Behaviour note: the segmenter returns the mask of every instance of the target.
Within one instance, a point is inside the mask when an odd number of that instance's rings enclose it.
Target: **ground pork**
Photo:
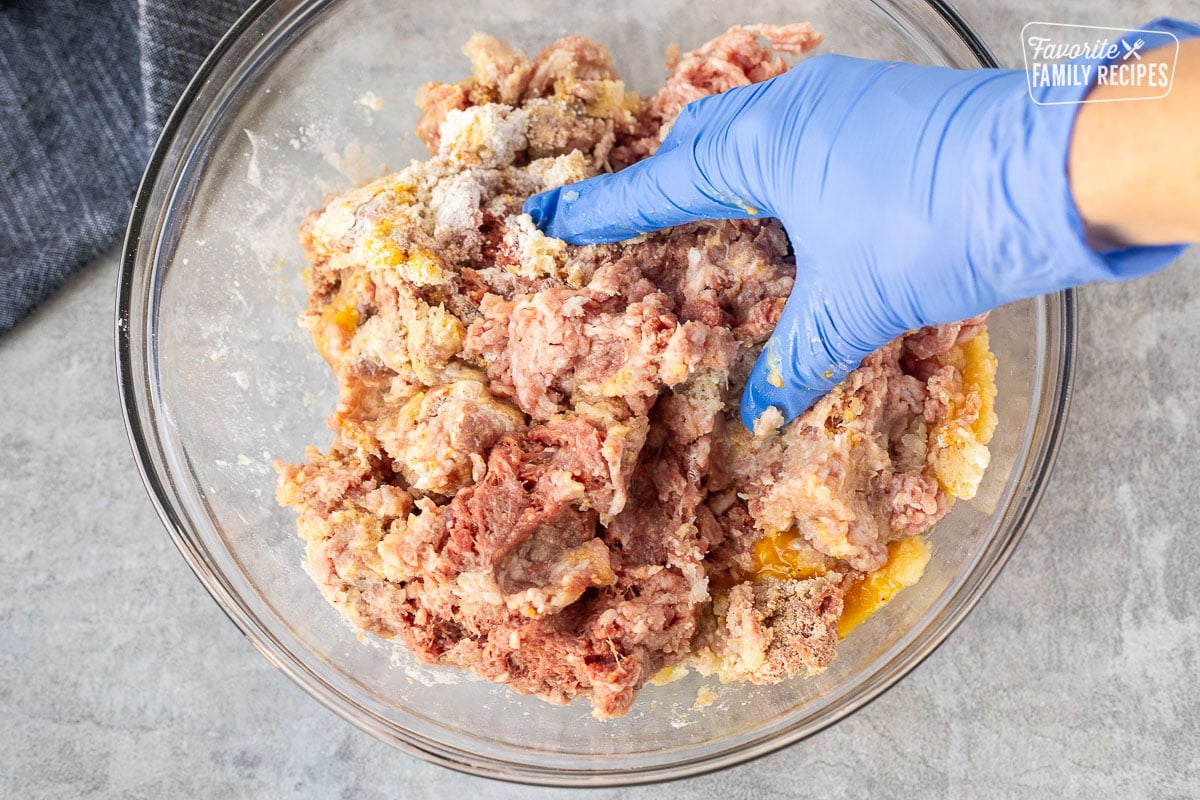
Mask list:
[[[770,577],[754,582],[741,582],[712,604],[721,627],[711,635],[711,649],[703,649],[699,666],[703,671],[715,673],[724,680],[749,680],[755,683],[767,684],[798,675],[810,675],[820,673],[834,657],[837,640],[837,621],[842,611],[844,574],[832,572],[806,580],[782,580]]]
[[[803,54],[821,41],[808,25],[737,27],[686,55],[671,51],[666,86],[646,100],[626,91],[607,48],[574,35],[551,44],[534,58],[494,37],[476,33],[463,48],[472,65],[469,79],[421,88],[418,133],[431,152],[428,160],[328,200],[300,226],[309,257],[309,307],[302,320],[339,381],[329,449],[309,448],[299,465],[279,464],[278,500],[296,509],[311,574],[326,598],[366,631],[399,639],[427,663],[457,666],[558,704],[587,695],[599,717],[623,714],[653,675],[688,661],[727,680],[771,681],[821,671],[834,656],[845,591],[887,561],[889,543],[926,530],[980,482],[993,427],[994,368],[983,319],[919,330],[877,351],[809,412],[788,425],[772,410],[753,435],[737,420],[737,402],[751,366],[778,319],[795,278],[786,235],[774,219],[698,222],[617,244],[572,247],[543,235],[520,210],[525,197],[641,159],[654,151],[676,114],[693,99],[781,74],[788,66],[780,54]]]

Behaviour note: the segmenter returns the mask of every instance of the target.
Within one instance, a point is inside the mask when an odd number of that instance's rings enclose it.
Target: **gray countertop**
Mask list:
[[[1194,796],[1200,793],[1200,688],[1200,504],[1194,484],[1200,469],[1200,289],[1200,251],[1193,251],[1164,273],[1123,286],[1090,286],[1079,292],[1081,328],[1077,379],[1066,438],[1046,495],[1014,558],[972,614],[939,650],[878,701],[817,736],[742,767],[661,787],[587,792],[588,797],[762,798],[799,796]],[[445,797],[559,797],[572,793],[494,783],[444,770],[393,750],[327,712],[260,657],[201,588],[163,531],[139,480],[125,437],[115,384],[111,334],[117,255],[109,252],[0,342],[0,503],[5,519],[0,554],[0,797]],[[1128,4],[1022,0],[999,8],[974,0],[960,4],[967,19],[1007,64],[1020,64],[1018,32],[1030,19],[1130,27],[1144,21]],[[1153,12],[1196,18],[1200,3],[1159,2]]]

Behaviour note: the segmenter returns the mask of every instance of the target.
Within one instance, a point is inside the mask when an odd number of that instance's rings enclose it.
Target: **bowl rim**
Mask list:
[[[1060,321],[1058,363],[1047,363],[1041,389],[1046,426],[1039,437],[1041,448],[1031,449],[1017,466],[1031,478],[1008,502],[1017,512],[1001,547],[980,555],[988,563],[972,586],[928,625],[922,637],[903,648],[910,653],[901,666],[890,660],[843,703],[812,723],[794,723],[772,734],[709,755],[637,768],[567,770],[521,764],[468,752],[409,731],[409,737],[399,736],[391,725],[357,704],[298,660],[259,619],[240,606],[228,583],[214,570],[188,534],[188,526],[173,497],[171,475],[160,467],[154,452],[162,447],[154,425],[155,409],[142,394],[131,323],[135,301],[137,264],[154,190],[170,161],[172,144],[177,140],[184,118],[223,59],[279,0],[256,0],[216,44],[181,94],[154,146],[136,192],[123,244],[117,285],[115,325],[116,375],[123,419],[136,467],[156,512],[182,557],[221,610],[261,655],[318,702],[344,720],[403,751],[443,767],[478,776],[531,785],[581,787],[637,785],[692,777],[745,763],[798,742],[838,722],[874,701],[936,651],[972,610],[1003,569],[1035,513],[1051,475],[1065,431],[1075,371],[1078,327],[1075,291],[1070,289],[1043,297]],[[928,7],[955,33],[981,67],[1000,66],[988,46],[945,0],[907,0]],[[311,13],[331,0],[294,0]]]

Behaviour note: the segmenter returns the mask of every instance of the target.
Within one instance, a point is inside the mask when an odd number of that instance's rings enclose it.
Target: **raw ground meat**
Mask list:
[[[525,197],[630,163],[653,152],[678,112],[692,99],[775,76],[788,68],[780,53],[801,54],[820,43],[820,35],[803,25],[737,27],[682,57],[673,48],[665,87],[646,100],[626,91],[606,47],[572,35],[532,57],[493,37],[478,33],[465,45],[472,77],[421,88],[419,133],[431,158],[334,198],[304,221],[300,237],[311,259],[306,325],[340,385],[328,451],[309,448],[302,465],[279,464],[278,500],[297,509],[311,573],[325,596],[365,631],[400,639],[427,663],[453,665],[559,704],[587,695],[599,717],[623,714],[654,674],[687,661],[722,678],[768,682],[821,671],[834,658],[844,591],[886,561],[889,542],[925,531],[946,513],[954,497],[970,497],[987,462],[994,369],[983,319],[917,331],[882,348],[803,417],[788,425],[769,413],[754,436],[737,421],[737,402],[750,367],[778,319],[795,278],[785,233],[775,220],[699,222],[612,245],[572,247],[543,235],[520,210]],[[800,570],[781,578],[765,572],[755,546],[778,541]]]

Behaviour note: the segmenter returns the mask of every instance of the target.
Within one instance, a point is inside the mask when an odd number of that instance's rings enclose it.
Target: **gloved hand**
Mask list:
[[[1069,186],[1066,163],[1076,105],[1038,105],[1031,101],[1025,71],[990,69],[963,71],[827,55],[808,59],[778,78],[697,101],[684,108],[656,155],[613,175],[604,175],[530,198],[524,209],[546,233],[576,245],[612,241],[698,219],[772,216],[781,219],[796,252],[797,281],[778,325],[755,366],[742,399],[742,419],[748,427],[771,405],[792,420],[860,363],[863,357],[907,330],[971,317],[1002,304],[1095,280],[1121,280],[1154,271],[1177,256],[1182,247],[1129,248],[1102,254],[1089,247]],[[1087,88],[1034,89],[1042,102],[1081,99]],[[1185,33],[1198,29],[1166,21],[1150,25]]]

